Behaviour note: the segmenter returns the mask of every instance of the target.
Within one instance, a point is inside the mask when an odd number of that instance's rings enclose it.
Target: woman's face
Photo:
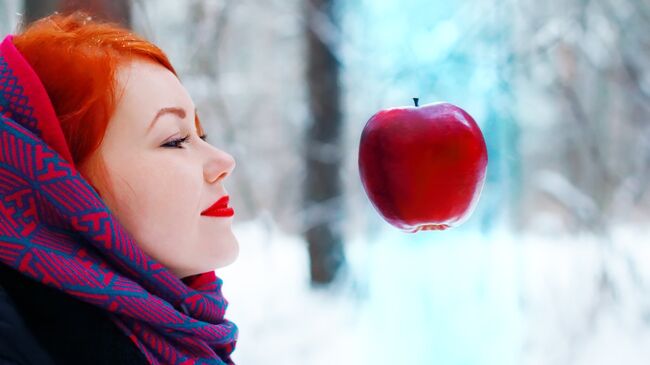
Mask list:
[[[106,169],[108,182],[115,198],[103,192],[100,183],[95,185],[113,213],[144,251],[169,269],[179,278],[214,270],[232,263],[238,256],[238,243],[231,229],[232,217],[205,216],[200,213],[227,193],[223,185],[225,178],[230,175],[235,166],[234,157],[199,138],[195,123],[195,107],[188,93],[174,74],[162,66],[152,62],[136,60],[118,67],[116,109],[108,125],[102,144],[96,154],[100,154]],[[173,142],[188,136],[187,142]]]

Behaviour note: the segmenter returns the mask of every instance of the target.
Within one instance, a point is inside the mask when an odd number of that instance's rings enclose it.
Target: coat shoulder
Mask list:
[[[37,341],[18,313],[14,302],[0,284],[0,363],[5,364],[23,365],[32,364],[55,365],[45,350]]]
[[[7,364],[13,361],[17,364],[97,364],[119,364],[130,365],[149,364],[145,356],[130,339],[114,324],[105,311],[89,303],[84,302],[56,289],[30,279],[10,268],[0,264],[0,325],[0,360],[4,360],[1,356],[8,357]],[[18,337],[12,335],[17,332],[24,334]],[[5,350],[5,345],[11,350]]]

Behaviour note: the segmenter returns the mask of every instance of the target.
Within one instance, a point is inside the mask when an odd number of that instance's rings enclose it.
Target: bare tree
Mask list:
[[[341,161],[340,131],[342,126],[342,119],[340,101],[339,64],[335,55],[336,39],[328,29],[335,23],[334,14],[335,0],[306,0],[306,25],[307,79],[309,95],[309,109],[311,120],[308,125],[305,144],[306,152],[306,176],[304,201],[308,214],[304,217],[306,225],[305,233],[310,259],[310,271],[312,283],[328,283],[333,281],[338,270],[345,263],[341,227],[341,221],[343,202],[341,198],[341,182],[339,176]],[[313,209],[314,205],[324,209]]]
[[[84,10],[97,17],[108,20],[118,22],[126,26],[130,26],[130,16],[131,2],[128,0],[111,1],[107,0],[25,0],[25,23],[29,23],[33,21],[51,14],[56,11],[61,11]]]
[[[112,21],[118,22],[126,26],[130,26],[131,1],[127,0],[121,0],[117,1],[113,0],[62,0],[60,3],[60,9],[64,11],[77,9],[87,11],[97,17]]]
[[[27,24],[33,22],[33,21],[46,16],[56,11],[58,6],[59,0],[25,0],[24,5],[24,23]]]

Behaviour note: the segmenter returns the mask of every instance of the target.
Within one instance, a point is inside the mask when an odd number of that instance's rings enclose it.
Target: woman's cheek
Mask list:
[[[144,208],[150,216],[149,223],[163,230],[167,227],[176,229],[181,225],[186,231],[195,225],[195,220],[200,219],[202,178],[193,174],[185,168],[170,168],[148,169],[146,173],[140,174],[139,195],[134,201]]]

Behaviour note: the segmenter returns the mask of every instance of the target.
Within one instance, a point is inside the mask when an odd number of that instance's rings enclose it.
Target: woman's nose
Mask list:
[[[210,152],[211,153],[206,162],[204,168],[204,174],[205,180],[209,183],[213,183],[222,180],[227,176],[231,174],[236,165],[234,158],[229,154],[216,148],[212,147]]]

